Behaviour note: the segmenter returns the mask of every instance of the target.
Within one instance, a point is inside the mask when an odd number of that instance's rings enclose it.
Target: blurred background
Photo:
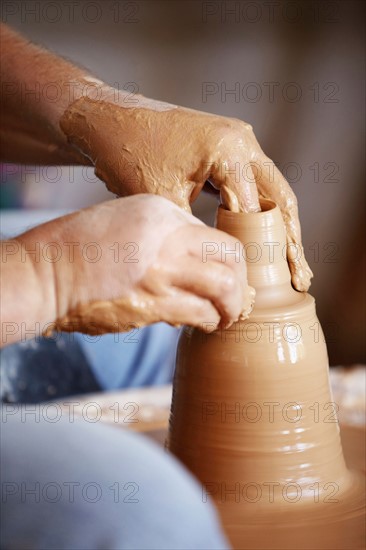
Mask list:
[[[365,237],[364,132],[365,128],[364,1],[208,1],[170,0],[124,1],[112,0],[36,1],[28,0],[2,2],[2,20],[17,29],[30,39],[83,66],[108,83],[131,92],[205,111],[242,119],[252,124],[262,149],[272,158],[289,181],[298,198],[305,253],[315,275],[310,292],[316,297],[318,314],[325,333],[332,365],[365,362]],[[1,165],[1,209],[21,208],[29,210],[76,209],[113,197],[90,169],[69,167],[44,167]],[[217,203],[215,197],[202,193],[194,206],[194,214],[212,225]]]

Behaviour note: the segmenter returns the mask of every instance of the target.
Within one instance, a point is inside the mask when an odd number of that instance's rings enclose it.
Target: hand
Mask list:
[[[60,124],[69,141],[93,162],[97,176],[106,182],[108,189],[121,196],[137,193],[150,193],[162,195],[188,211],[207,180],[220,192],[222,203],[232,211],[254,212],[259,210],[258,191],[261,196],[274,200],[281,210],[287,232],[288,248],[288,259],[294,287],[302,292],[308,290],[312,273],[304,257],[296,197],[285,179],[273,163],[262,151],[249,124],[236,119],[222,117],[179,107],[137,96],[132,99],[112,88],[102,87],[102,98],[98,100],[83,97],[74,102],[66,111],[61,119]]]
[[[220,249],[233,250],[237,241],[226,233],[210,228],[168,200],[151,195],[137,195],[129,198],[113,200],[69,215],[44,225],[26,234],[28,241],[46,239],[62,247],[59,261],[53,263],[55,299],[57,305],[55,329],[67,331],[79,331],[91,334],[128,331],[132,327],[163,321],[174,325],[187,324],[199,327],[209,333],[219,326],[228,326],[242,315],[246,317],[251,310],[255,291],[247,285],[246,270],[242,249],[238,249],[237,255],[228,254],[226,261],[219,253],[203,258],[203,243],[217,242]]]

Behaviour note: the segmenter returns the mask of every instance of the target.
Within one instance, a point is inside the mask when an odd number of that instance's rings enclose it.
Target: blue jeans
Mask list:
[[[75,419],[64,414],[54,422],[52,415],[43,414],[44,401],[75,394],[127,387],[168,383],[172,376],[178,331],[162,323],[127,335],[112,335],[91,339],[81,335],[63,334],[52,340],[42,339],[14,345],[3,349],[1,359],[2,390],[1,451],[2,484],[1,529],[1,548],[5,550],[61,550],[184,549],[201,550],[229,548],[211,503],[202,498],[202,488],[175,458],[143,436],[100,423],[92,424],[85,419]]]
[[[2,495],[1,518],[1,548],[5,550],[53,550],[190,549],[221,549],[228,548],[211,503],[203,501],[198,483],[172,456],[146,438],[115,427],[99,424],[92,425],[81,419],[70,422],[70,418],[62,417],[56,422],[50,422],[42,412],[42,405],[32,406],[32,412],[26,412],[26,406],[4,404],[2,408],[1,437]]]
[[[163,322],[141,329],[135,329],[129,333],[109,334],[104,336],[92,337],[77,333],[60,333],[51,338],[37,338],[5,347],[1,352],[1,398],[2,402],[23,403],[35,403],[77,394],[131,387],[159,385],[171,382],[174,366],[176,345],[179,331]]]

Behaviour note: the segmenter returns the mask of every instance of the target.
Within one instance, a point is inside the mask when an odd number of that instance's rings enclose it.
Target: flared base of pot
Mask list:
[[[336,482],[329,486],[328,495],[318,499],[314,486],[314,502],[302,503],[301,498],[287,506],[277,506],[275,502],[271,505],[256,511],[256,503],[251,503],[252,509],[247,505],[243,506],[240,502],[216,502],[227,535],[234,549],[261,550],[291,550],[295,549],[312,550],[354,550],[364,548],[366,529],[365,504],[365,473],[352,473],[352,484],[345,492],[338,492]]]

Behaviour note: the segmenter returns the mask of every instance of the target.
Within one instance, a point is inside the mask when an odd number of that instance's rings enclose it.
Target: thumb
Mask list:
[[[214,167],[213,171],[210,176],[210,180],[214,186],[220,189],[220,196],[222,204],[229,210],[235,212],[256,212],[260,211],[258,193],[255,179],[251,165],[247,162],[236,161],[228,163],[220,163]]]

